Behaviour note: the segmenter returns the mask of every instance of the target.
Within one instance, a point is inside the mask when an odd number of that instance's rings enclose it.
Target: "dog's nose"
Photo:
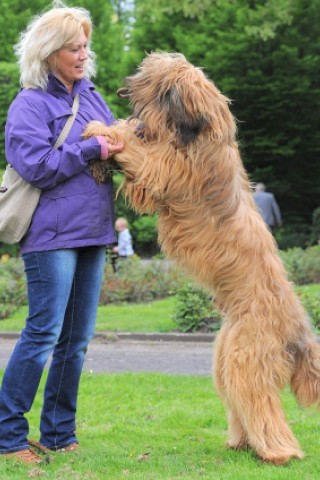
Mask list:
[[[117,90],[117,95],[122,98],[128,98],[130,96],[129,91],[126,87],[122,87]]]

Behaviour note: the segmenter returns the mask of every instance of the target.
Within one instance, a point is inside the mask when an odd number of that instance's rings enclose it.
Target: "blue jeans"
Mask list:
[[[13,452],[28,448],[27,437],[29,430],[28,422],[24,415],[31,409],[48,356],[53,352],[44,393],[44,399],[40,423],[41,443],[51,449],[63,448],[77,441],[75,433],[75,419],[79,381],[88,344],[94,334],[96,315],[101,288],[106,251],[104,247],[87,247],[82,248],[30,253],[23,255],[28,289],[29,314],[24,328],[5,371],[0,392],[0,453]]]

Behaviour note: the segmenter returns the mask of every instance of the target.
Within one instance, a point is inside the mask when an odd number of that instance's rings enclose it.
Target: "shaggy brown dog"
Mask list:
[[[110,139],[124,140],[124,151],[115,157],[125,173],[124,191],[134,209],[142,213],[159,212],[159,239],[165,253],[194,275],[199,282],[211,290],[218,306],[226,316],[215,345],[215,383],[229,413],[229,447],[236,449],[252,447],[261,459],[276,464],[286,463],[293,457],[302,458],[303,454],[286,421],[281,405],[280,392],[288,383],[302,405],[320,404],[320,361],[319,348],[303,309],[288,280],[273,238],[255,207],[249,182],[241,160],[235,137],[236,131],[235,121],[228,107],[228,101],[200,69],[193,66],[180,54],[152,53],[143,60],[136,74],[126,79],[127,89],[121,89],[122,96],[128,96],[133,108],[133,116],[144,124],[144,138],[137,136],[137,121],[121,121],[110,129],[99,123],[90,124],[86,132],[87,136],[104,134]]]

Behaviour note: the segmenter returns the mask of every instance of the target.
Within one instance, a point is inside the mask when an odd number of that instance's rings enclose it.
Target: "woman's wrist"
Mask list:
[[[99,135],[96,137],[100,145],[101,151],[100,159],[103,160],[107,160],[109,153],[108,144],[104,136],[100,135]]]

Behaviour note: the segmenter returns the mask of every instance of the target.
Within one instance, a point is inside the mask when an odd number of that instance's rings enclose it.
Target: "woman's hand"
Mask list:
[[[107,142],[108,148],[108,158],[115,154],[120,152],[122,151],[124,147],[124,143],[119,141],[117,143],[113,144],[109,141]]]
[[[117,141],[109,136],[106,138],[107,137],[103,135],[99,135],[96,137],[100,145],[101,149],[101,155],[100,159],[102,160],[106,160],[115,154],[120,152],[123,150],[124,144],[123,142]]]

